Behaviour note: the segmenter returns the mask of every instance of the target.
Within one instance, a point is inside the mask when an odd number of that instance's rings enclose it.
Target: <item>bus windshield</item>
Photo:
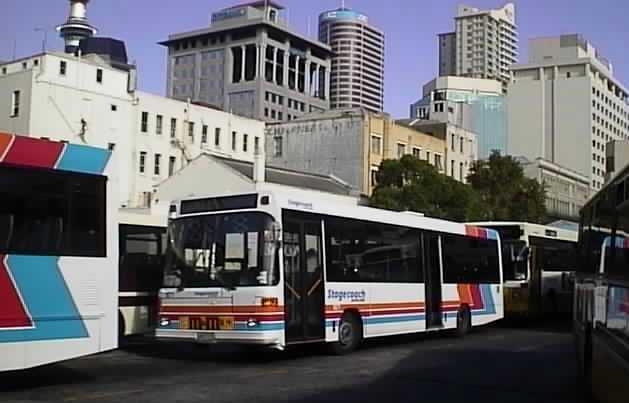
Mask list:
[[[519,240],[505,240],[502,245],[502,254],[504,278],[505,281],[517,281],[526,280],[527,276],[528,246],[527,248],[526,242]]]
[[[273,238],[272,218],[264,213],[237,213],[190,217],[173,220],[169,225],[169,242],[164,287],[190,288],[221,287],[229,289],[245,286],[260,286],[277,285],[279,278],[277,263],[277,246]]]

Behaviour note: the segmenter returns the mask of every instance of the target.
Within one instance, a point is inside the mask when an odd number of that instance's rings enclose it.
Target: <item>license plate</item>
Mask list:
[[[233,330],[234,326],[234,317],[215,317],[197,316],[193,317],[189,316],[179,317],[179,329],[186,330]]]

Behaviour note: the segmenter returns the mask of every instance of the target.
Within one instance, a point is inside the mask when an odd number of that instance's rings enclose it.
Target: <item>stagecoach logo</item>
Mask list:
[[[364,290],[358,291],[340,291],[329,289],[328,292],[328,300],[336,300],[340,302],[344,301],[355,302],[364,302],[366,297],[366,293]]]
[[[289,198],[288,203],[288,205],[291,206],[298,208],[303,209],[313,210],[313,204],[311,203],[307,203],[298,201],[290,200]]]

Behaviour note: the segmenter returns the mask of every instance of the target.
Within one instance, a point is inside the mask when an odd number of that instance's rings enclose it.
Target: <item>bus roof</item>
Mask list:
[[[142,226],[167,227],[167,217],[154,214],[151,214],[150,209],[133,209],[121,208],[118,215],[119,219],[119,224],[134,225]]]
[[[578,231],[546,225],[533,223],[512,221],[490,221],[486,222],[474,222],[469,224],[481,227],[496,227],[519,226],[524,231],[524,235],[531,235],[544,238],[565,240],[577,242],[578,238]]]

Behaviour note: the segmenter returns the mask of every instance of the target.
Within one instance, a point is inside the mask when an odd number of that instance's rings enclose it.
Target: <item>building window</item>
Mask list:
[[[191,142],[194,143],[194,122],[188,122],[188,135],[190,139]]]
[[[161,135],[162,134],[163,126],[163,116],[161,115],[156,115],[156,133],[157,135]]]
[[[161,158],[161,154],[157,153],[156,153],[154,157],[154,175],[160,175],[160,168]]]
[[[455,175],[455,161],[453,160],[451,160],[451,165],[450,174],[454,179]]]
[[[146,159],[147,153],[143,151],[140,152],[139,167],[139,173],[143,174],[144,172],[145,174],[145,169]]]
[[[175,118],[171,118],[170,123],[170,137],[175,139],[176,135],[177,119]]]
[[[216,147],[220,147],[220,141],[221,129],[219,128],[215,128],[214,143]]]
[[[455,134],[451,134],[451,150],[454,151],[455,151]]]
[[[171,176],[174,174],[176,162],[176,157],[172,156],[170,157],[169,158],[169,162],[168,175]]]
[[[111,110],[112,112],[116,112],[117,110],[117,105],[113,104],[111,106]]]
[[[460,181],[464,182],[463,172],[463,168],[464,164],[461,162],[459,164],[459,177]]]
[[[10,117],[18,117],[20,112],[20,104],[21,92],[20,90],[16,90],[12,92],[11,113]]]
[[[281,157],[282,155],[283,150],[282,147],[283,145],[281,136],[276,136],[273,138],[274,142],[274,157]]]
[[[426,151],[426,160],[430,165],[431,161],[431,153],[430,151]]]
[[[442,156],[437,154],[435,154],[434,157],[434,164],[438,171],[443,171],[442,158]]]
[[[412,151],[412,155],[417,159],[420,159],[421,151],[421,149],[417,147],[413,147]]]
[[[376,167],[372,167],[370,171],[370,185],[373,187],[377,186],[377,180],[378,168]]]
[[[375,154],[380,155],[382,152],[382,137],[373,135],[371,137],[371,150],[372,154]]]
[[[25,70],[26,70],[28,66],[27,63],[28,62],[23,62],[22,65],[22,69]]]
[[[243,152],[247,152],[248,150],[248,136],[247,134],[243,134]]]
[[[108,150],[113,152],[115,148],[115,143],[108,143]]]
[[[143,133],[147,133],[148,131],[148,125],[149,113],[147,112],[142,112],[141,117],[141,132]]]
[[[257,136],[255,136],[254,139],[254,153],[258,154],[260,151],[259,142],[260,144],[260,138]]]
[[[103,70],[101,69],[97,69],[96,75],[96,79],[97,83],[101,83],[102,85],[103,79]]]
[[[67,72],[67,62],[65,61],[60,61],[59,68],[59,73],[61,76],[65,76]]]
[[[237,147],[237,133],[236,131],[232,131],[232,151],[236,151]]]
[[[201,143],[203,144],[207,144],[208,138],[208,127],[207,125],[203,125],[202,128],[202,132]]]
[[[398,143],[397,146],[397,158],[402,158],[406,152],[406,145],[404,144]]]

